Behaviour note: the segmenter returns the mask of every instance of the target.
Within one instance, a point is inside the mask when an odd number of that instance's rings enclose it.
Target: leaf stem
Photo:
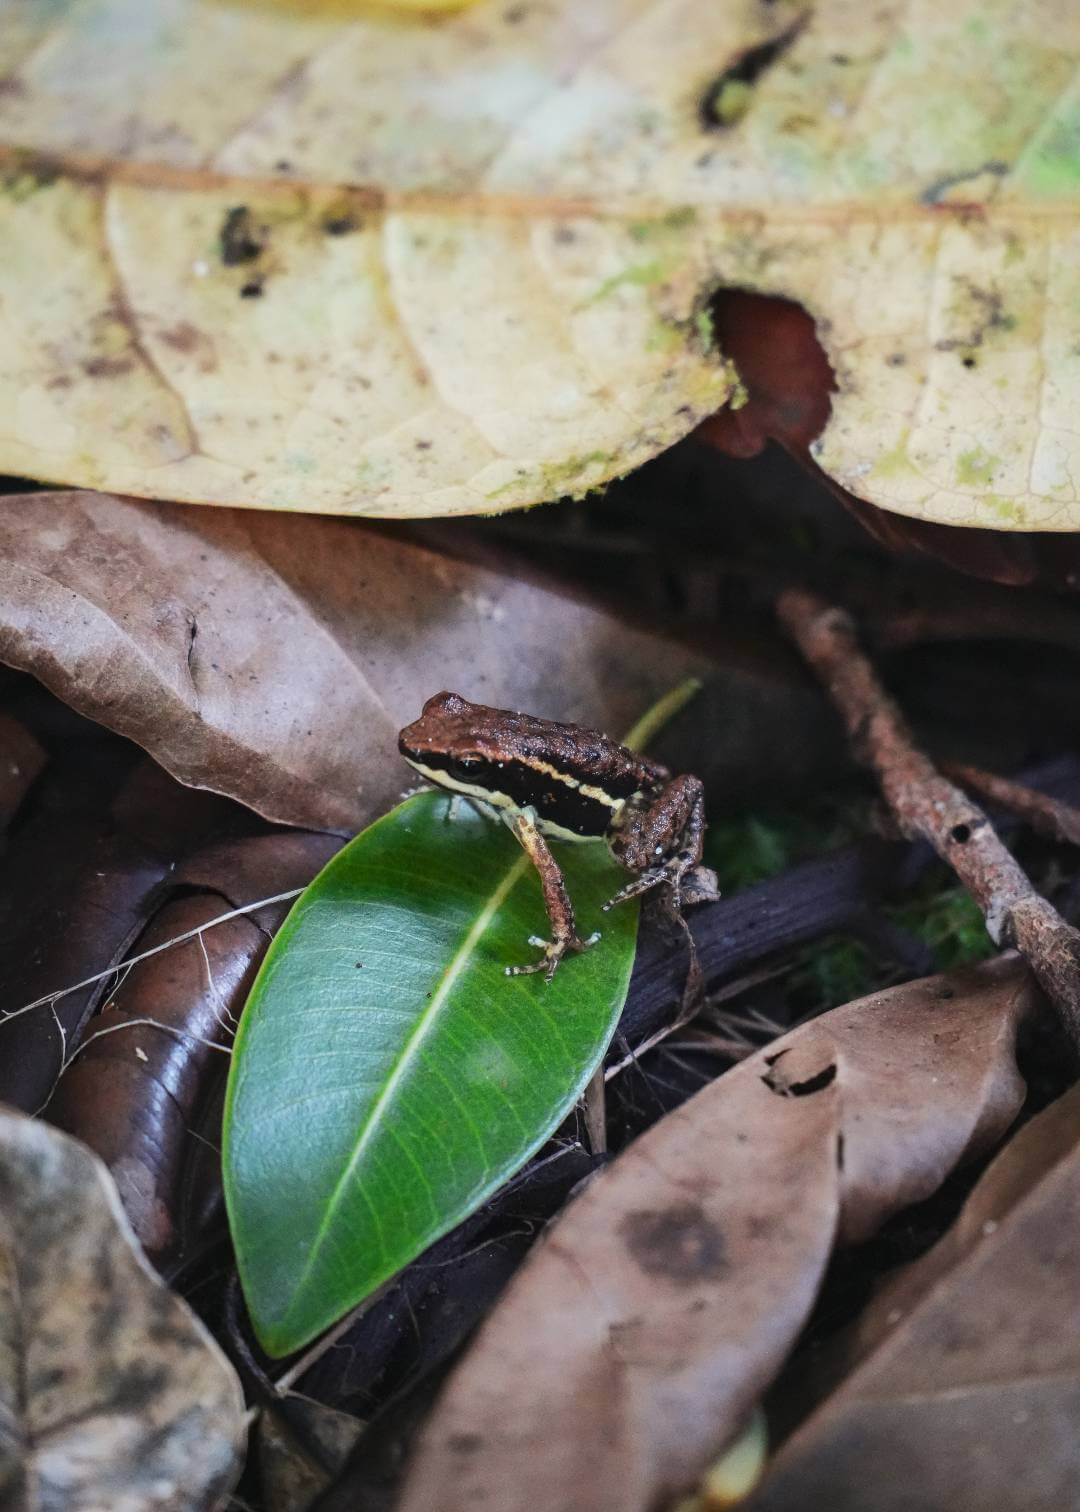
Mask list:
[[[681,682],[658,700],[634,723],[624,737],[622,743],[633,750],[644,750],[659,733],[697,694],[703,686],[703,681],[697,677],[689,677]]]

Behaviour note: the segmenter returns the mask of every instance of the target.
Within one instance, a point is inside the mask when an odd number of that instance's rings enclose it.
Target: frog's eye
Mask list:
[[[484,762],[482,757],[470,755],[454,759],[449,765],[450,776],[462,781],[474,781],[484,768]]]

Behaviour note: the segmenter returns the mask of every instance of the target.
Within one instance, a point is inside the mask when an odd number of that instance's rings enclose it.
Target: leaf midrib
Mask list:
[[[512,889],[527,871],[528,858],[522,854],[509,867],[503,879],[490,895],[444,970],[439,984],[403,1045],[385,1081],[359,1131],[352,1154],[334,1186],[302,1272],[296,1283],[291,1301],[280,1318],[283,1327],[301,1295],[316,1265],[353,1176],[378,1126],[384,1109],[405,1076],[454,986],[471,959],[479,942]]]

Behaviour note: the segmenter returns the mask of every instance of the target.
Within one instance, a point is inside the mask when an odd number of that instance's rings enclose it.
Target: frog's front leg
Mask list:
[[[679,908],[684,876],[701,863],[705,826],[703,785],[696,777],[685,775],[670,780],[648,808],[629,810],[611,842],[612,853],[621,864],[637,875],[604,906],[605,911],[622,901],[640,894],[661,883],[671,885],[674,906]]]
[[[544,900],[552,929],[552,940],[531,936],[528,943],[542,949],[545,954],[535,963],[505,967],[507,975],[530,974],[543,971],[547,980],[551,980],[564,954],[583,951],[601,938],[597,932],[584,939],[577,932],[572,903],[560,868],[538,827],[536,809],[525,808],[503,816],[537,870],[541,882]]]

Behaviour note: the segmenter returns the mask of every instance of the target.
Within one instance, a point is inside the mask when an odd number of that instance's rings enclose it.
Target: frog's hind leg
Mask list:
[[[525,808],[512,814],[506,813],[503,817],[536,868],[540,878],[545,904],[552,929],[552,937],[549,941],[537,936],[531,936],[528,943],[544,950],[542,958],[534,963],[505,967],[506,975],[520,975],[542,972],[550,982],[559,963],[566,954],[585,950],[600,938],[598,932],[584,939],[578,934],[571,900],[560,868],[538,827],[536,810]]]
[[[667,884],[671,888],[673,905],[678,909],[681,904],[684,877],[701,863],[705,826],[703,785],[696,777],[685,775],[672,780],[647,809],[631,811],[612,843],[613,854],[619,862],[636,875],[603,906],[605,911],[660,884]]]

